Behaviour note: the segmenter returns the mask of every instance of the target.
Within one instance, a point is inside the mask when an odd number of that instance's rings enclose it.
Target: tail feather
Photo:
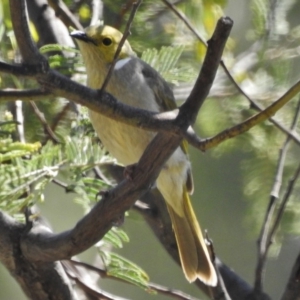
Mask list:
[[[193,282],[198,278],[207,285],[214,286],[217,284],[217,277],[215,269],[211,262],[209,254],[197,219],[191,205],[189,197],[186,191],[183,192],[183,204],[184,216],[182,217],[177,214],[169,204],[167,205],[175,234],[180,256],[182,267],[185,275],[188,281]]]

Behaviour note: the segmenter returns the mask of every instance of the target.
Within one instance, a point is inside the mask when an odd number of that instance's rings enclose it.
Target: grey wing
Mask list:
[[[161,111],[166,111],[174,109],[177,107],[176,104],[172,89],[171,89],[169,85],[162,77],[158,72],[149,65],[141,60],[141,71],[146,80],[146,81],[149,86],[153,91],[154,92],[157,103],[161,109]]]
[[[141,71],[146,80],[147,83],[153,91],[155,95],[155,98],[158,104],[162,111],[166,111],[175,109],[177,107],[174,96],[172,90],[168,84],[161,76],[158,72],[149,65],[141,60]],[[186,187],[189,194],[192,194],[194,190],[194,186],[192,173],[190,169],[189,169],[187,174]],[[187,154],[187,142],[183,141],[181,145],[183,152]]]

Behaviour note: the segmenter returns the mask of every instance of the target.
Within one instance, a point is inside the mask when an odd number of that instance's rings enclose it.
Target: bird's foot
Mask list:
[[[136,167],[136,164],[131,164],[133,165],[129,165],[124,168],[124,173],[123,171],[124,176],[127,180],[132,181],[133,179],[133,175],[135,171]]]
[[[125,218],[125,213],[122,214],[115,218],[115,219],[112,224],[114,225],[112,226],[118,227],[122,226],[124,224]]]
[[[98,198],[102,198],[101,199],[105,198],[109,195],[109,191],[107,190],[103,190],[99,191],[96,195],[96,200],[98,200]]]

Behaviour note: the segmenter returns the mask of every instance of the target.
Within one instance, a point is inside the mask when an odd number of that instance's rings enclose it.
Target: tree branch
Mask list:
[[[285,291],[281,299],[282,300],[297,300],[299,299],[300,291],[300,255],[299,253],[292,270],[291,273],[291,274],[286,286]]]
[[[15,90],[17,89],[3,89],[5,90],[0,90],[0,102],[9,101],[14,101],[18,100],[27,101],[34,101],[41,100],[43,97],[51,95],[51,93],[46,91],[43,91],[39,89]]]
[[[82,26],[72,13],[70,11],[67,6],[63,1],[59,0],[48,0],[49,5],[50,5],[55,12],[56,16],[59,17],[67,28],[70,26],[71,26],[79,30],[82,30],[83,28]]]
[[[26,63],[20,64],[13,64],[15,65],[5,63],[0,61],[0,72],[2,72],[17,76],[22,77],[20,76],[31,77],[37,76],[38,73],[41,72],[41,68],[40,65],[24,64]]]
[[[280,151],[276,173],[274,179],[274,183],[271,191],[269,203],[259,237],[257,244],[258,246],[258,256],[256,269],[255,274],[255,285],[254,283],[255,290],[260,291],[263,289],[263,278],[267,255],[276,231],[279,225],[285,207],[291,193],[293,189],[295,181],[296,181],[300,173],[300,165],[296,170],[292,180],[291,179],[286,192],[281,203],[276,217],[273,216],[275,211],[276,206],[279,199],[279,191],[280,191],[286,155],[292,138],[288,135]],[[299,119],[300,113],[300,100],[298,100],[298,104],[291,127],[291,133],[295,130]]]
[[[59,141],[55,134],[47,122],[44,115],[39,109],[35,102],[33,101],[31,101],[29,102],[35,114],[39,120],[42,125],[47,136],[46,139],[47,140],[49,139],[53,141],[54,145],[55,144],[59,143]]]
[[[11,16],[13,28],[15,35],[19,48],[21,54],[23,59],[27,64],[38,65],[41,67],[41,70],[46,71],[48,68],[48,63],[45,57],[41,55],[32,40],[28,26],[27,13],[27,9],[26,2],[23,0],[21,1],[14,0],[10,1],[9,0]]]
[[[164,294],[170,297],[175,299],[186,300],[195,300],[197,299],[180,291],[175,289],[168,288],[155,283],[149,282],[148,287],[154,291],[158,292],[160,294]],[[117,278],[112,276],[108,274],[107,270],[106,270],[102,268],[93,266],[89,264],[80,262],[78,261],[72,260],[68,262],[75,265],[75,267],[78,266],[94,272],[98,274],[101,278],[109,278],[121,281],[128,284],[132,284],[131,283],[120,278]]]
[[[197,148],[201,149],[203,151],[207,150],[216,146],[222,142],[229,139],[237,136],[249,130],[256,125],[268,119],[273,115],[282,107],[296,95],[300,92],[300,81],[295,84],[281,97],[265,109],[264,110],[249,118],[243,122],[223,131],[219,133],[213,137],[205,139],[199,139],[194,133],[192,140],[189,134],[185,134],[185,138],[193,145]]]
[[[10,272],[20,285],[29,299],[48,299],[51,295],[51,299],[70,300],[75,299],[73,294],[71,285],[63,270],[60,262],[35,263],[31,261],[26,260],[22,254],[20,247],[20,240],[25,233],[25,236],[28,229],[24,224],[19,223],[9,216],[1,212],[0,213],[0,259],[2,263]]]
[[[131,13],[127,22],[126,27],[123,33],[123,35],[119,43],[112,62],[109,67],[107,74],[101,88],[102,91],[106,91],[105,90],[110,79],[116,63],[121,51],[124,44],[130,34],[130,31],[131,25],[134,19],[134,17],[142,1],[143,0],[139,0],[136,2],[132,3]]]
[[[211,39],[209,40],[208,45],[206,56],[201,69],[200,74],[197,79],[193,89],[192,89],[191,93],[180,109],[180,114],[179,112],[178,118],[180,118],[181,114],[185,114],[189,111],[190,112],[194,112],[191,116],[191,124],[193,124],[197,116],[199,110],[206,98],[209,92],[214,80],[216,73],[209,71],[212,69],[217,70],[222,56],[219,56],[219,49],[224,49],[227,39],[223,39],[224,36],[229,36],[233,23],[231,19],[227,17],[223,17],[217,22],[216,28],[222,28],[222,30],[215,30],[215,31]]]

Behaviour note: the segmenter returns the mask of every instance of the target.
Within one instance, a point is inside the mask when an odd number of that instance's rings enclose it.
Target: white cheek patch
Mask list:
[[[131,57],[126,57],[128,58],[121,59],[117,61],[114,68],[115,70],[119,70],[125,66],[131,59]]]

